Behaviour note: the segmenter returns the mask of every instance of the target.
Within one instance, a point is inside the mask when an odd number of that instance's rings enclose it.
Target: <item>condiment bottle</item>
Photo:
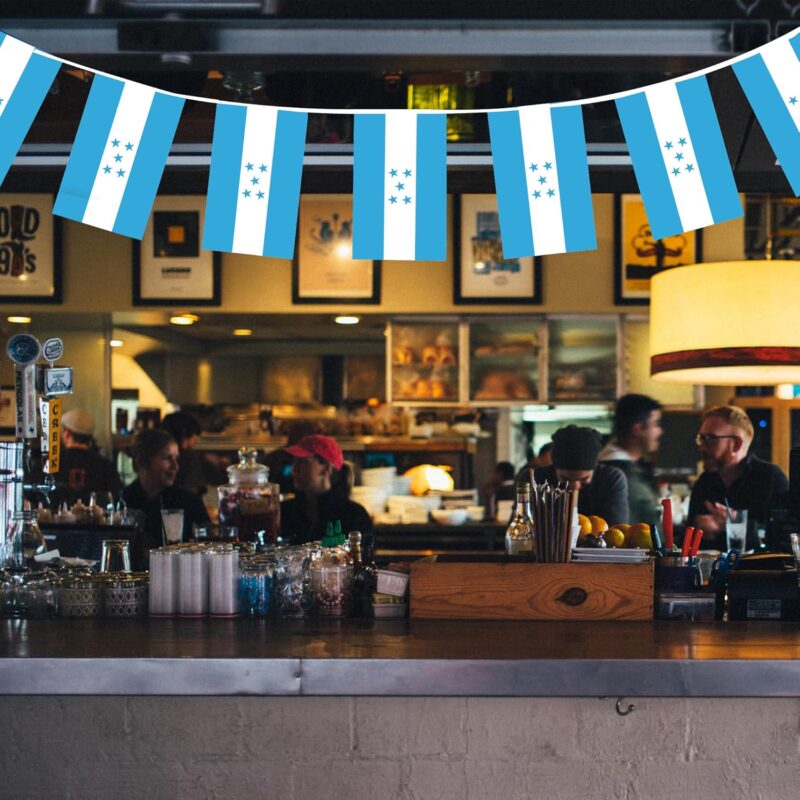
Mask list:
[[[534,524],[531,516],[530,505],[530,496],[531,486],[526,482],[517,483],[515,509],[506,531],[505,539],[506,547],[506,553],[510,555],[525,554],[533,554],[534,538]]]
[[[353,573],[348,557],[339,543],[339,539],[330,527],[322,541],[322,554],[312,562],[310,569],[311,582],[314,610],[319,616],[340,617],[349,615],[351,604],[351,592]]]
[[[353,584],[352,588],[353,600],[353,608],[355,616],[369,616],[369,606],[372,594],[376,591],[377,575],[377,568],[368,552],[368,547],[362,538],[362,534],[358,531],[353,531],[348,534],[353,562]]]

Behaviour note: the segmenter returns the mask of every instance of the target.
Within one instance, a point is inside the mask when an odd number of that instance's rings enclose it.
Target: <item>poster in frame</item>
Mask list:
[[[133,306],[174,306],[178,305],[217,306],[221,305],[221,253],[201,249],[201,236],[204,220],[205,200],[204,196],[160,195],[156,200],[142,240],[133,242]]]
[[[57,304],[62,302],[62,219],[52,215],[53,197],[49,194],[1,194],[0,199],[0,303]]]
[[[650,300],[650,282],[653,276],[668,269],[702,261],[702,231],[691,231],[660,240],[653,239],[641,195],[624,194],[615,196],[614,221],[615,235],[614,303],[618,305],[648,305]]]
[[[336,304],[340,305],[379,304],[381,299],[381,261],[352,258],[352,234],[353,204],[351,195],[318,194],[301,196],[296,252],[292,267],[292,303],[297,304]]]
[[[542,259],[538,257],[507,259],[503,257],[496,196],[491,194],[464,194],[459,196],[458,208],[455,214],[454,235],[455,246],[453,303],[460,305],[468,304],[485,305],[490,304],[537,305],[543,303],[542,278]]]

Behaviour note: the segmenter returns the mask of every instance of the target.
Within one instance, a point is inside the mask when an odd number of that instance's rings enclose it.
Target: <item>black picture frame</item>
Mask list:
[[[526,284],[518,287],[512,285],[504,286],[495,295],[491,291],[493,287],[487,282],[487,290],[485,294],[467,293],[465,269],[474,271],[473,252],[467,252],[463,240],[463,235],[474,231],[477,237],[477,214],[497,214],[496,196],[488,195],[457,195],[453,225],[454,256],[453,275],[453,304],[458,305],[541,305],[544,299],[543,284],[543,258],[534,256],[517,259],[504,260],[498,264],[518,262]],[[498,232],[497,236],[489,239],[492,249],[502,248],[502,243]],[[529,275],[531,284],[526,283]]]
[[[54,200],[52,194],[38,194],[11,193],[0,196],[0,303],[33,305],[48,304],[61,304],[63,299],[62,257],[63,219],[52,214]],[[51,226],[52,237],[36,242],[38,230]],[[10,282],[22,276],[33,279],[24,286]],[[14,276],[15,260],[22,273]]]
[[[626,240],[632,236],[631,227],[640,227],[647,222],[640,196],[631,194],[616,194],[614,200],[614,304],[622,306],[649,306],[650,302],[649,283],[653,276],[665,270],[691,263],[698,263],[703,261],[703,241],[702,230],[692,231],[652,243],[656,247],[670,249],[663,243],[675,240],[685,240],[686,245],[676,244],[675,249],[679,246],[686,251],[686,258],[678,260],[665,266],[626,263]],[[637,208],[636,217],[632,224],[628,218],[623,218],[623,213],[629,203],[638,202],[642,209]],[[634,290],[634,280],[643,283],[646,279],[647,288],[640,286]],[[655,252],[654,259],[664,257]]]

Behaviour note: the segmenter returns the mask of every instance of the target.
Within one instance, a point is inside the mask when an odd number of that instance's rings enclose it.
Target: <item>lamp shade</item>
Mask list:
[[[654,380],[679,383],[725,385],[768,385],[784,383],[800,383],[800,263],[789,261],[740,261],[696,264],[667,270],[656,275],[651,282],[650,348],[651,374]]]

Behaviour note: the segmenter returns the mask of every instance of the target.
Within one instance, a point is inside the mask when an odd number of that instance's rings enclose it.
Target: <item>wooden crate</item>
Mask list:
[[[653,618],[654,582],[653,564],[580,563],[439,563],[419,560],[411,565],[410,600],[412,617],[454,619],[563,620],[648,620]]]

